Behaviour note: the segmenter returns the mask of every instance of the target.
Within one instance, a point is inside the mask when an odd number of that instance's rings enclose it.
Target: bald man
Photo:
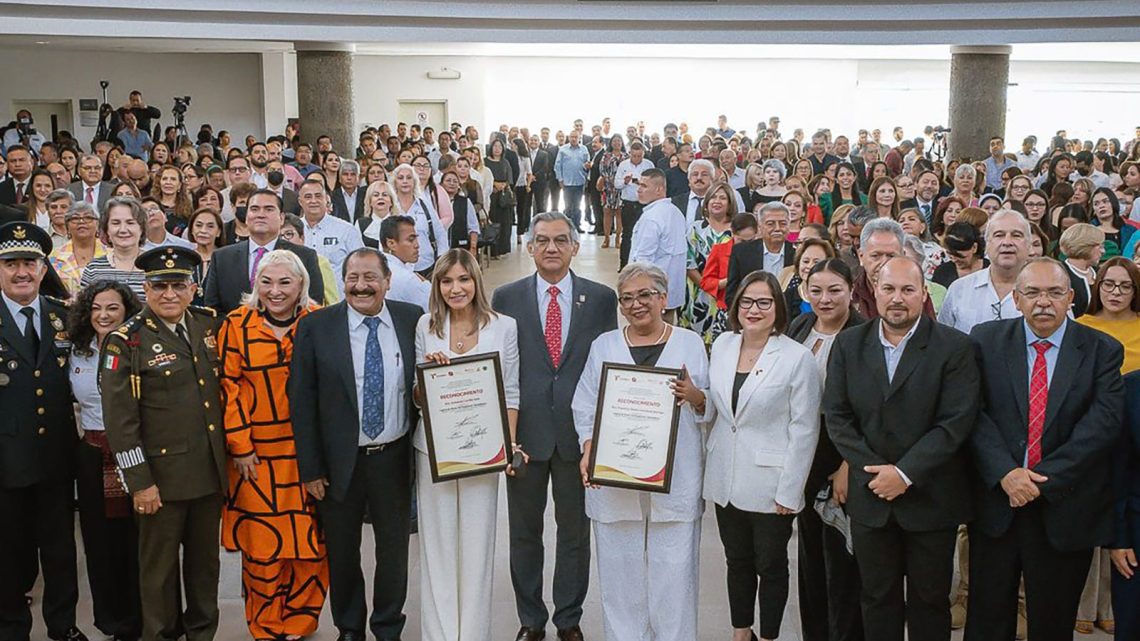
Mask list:
[[[921,268],[909,258],[902,256],[887,259],[877,273],[874,293],[879,318],[839,334],[831,351],[823,407],[829,433],[840,454],[850,464],[848,507],[854,551],[862,579],[862,603],[865,637],[879,641],[903,641],[905,627],[911,639],[949,640],[951,628],[949,593],[957,527],[972,517],[967,456],[964,447],[976,420],[979,397],[979,377],[966,334],[933,321],[922,312],[928,297]]]

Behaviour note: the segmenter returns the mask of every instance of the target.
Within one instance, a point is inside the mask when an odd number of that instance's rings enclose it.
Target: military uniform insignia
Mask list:
[[[152,345],[152,349],[157,355],[157,353],[161,353],[163,351],[163,347],[160,343],[156,343]]]
[[[8,368],[9,370],[13,370],[17,369],[18,365],[18,361],[14,360],[12,360],[8,362]]]
[[[13,237],[18,240],[22,240],[26,238],[27,233],[26,229],[22,226],[17,226],[13,232]]]
[[[6,374],[0,373],[0,387],[6,387],[10,381],[10,377]]]
[[[109,353],[116,354],[121,354],[121,349],[116,344],[108,343],[104,345],[104,350]]]
[[[59,356],[58,358],[57,356],[57,361],[60,368],[63,368],[66,364],[67,360],[67,356]]]
[[[148,328],[154,331],[158,331],[158,326],[153,320],[149,318],[145,318],[145,323]]]
[[[217,346],[216,337],[212,334],[208,334],[203,338],[204,343],[208,349],[212,350],[216,350]]]
[[[53,312],[49,314],[51,322],[52,327],[58,332],[62,332],[64,329],[64,324],[62,320]]]
[[[104,359],[104,368],[108,370],[115,370],[119,367],[120,360],[119,356],[110,354],[107,354]]]

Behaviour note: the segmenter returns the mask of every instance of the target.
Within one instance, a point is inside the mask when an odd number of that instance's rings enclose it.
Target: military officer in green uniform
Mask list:
[[[212,641],[218,626],[219,537],[220,515],[225,484],[225,450],[215,315],[211,310],[190,306],[197,290],[191,275],[201,259],[195,251],[166,245],[140,254],[135,264],[145,272],[146,307],[107,337],[100,356],[100,380],[106,433],[138,520],[140,580],[143,641],[175,641],[183,631],[188,641]],[[180,612],[179,577],[185,585],[186,612]]]
[[[74,456],[77,438],[67,367],[70,344],[64,325],[68,313],[61,301],[41,295],[41,285],[47,271],[46,257],[53,247],[49,235],[33,223],[13,222],[0,226],[0,513],[5,521],[0,526],[0,641],[28,641],[33,621],[26,595],[43,569],[42,611],[49,638],[58,641],[87,641],[75,625],[78,596],[73,499],[74,485]]]

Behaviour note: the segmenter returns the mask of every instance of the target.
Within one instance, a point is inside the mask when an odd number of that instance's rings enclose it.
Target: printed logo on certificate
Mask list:
[[[449,364],[417,363],[417,381],[424,398],[423,418],[432,478],[435,483],[476,475],[500,472],[507,468],[510,438],[499,354],[495,352],[452,359]]]
[[[662,493],[670,492],[680,411],[669,383],[681,376],[681,370],[643,367],[616,363],[604,363],[599,391],[588,476],[591,484]]]

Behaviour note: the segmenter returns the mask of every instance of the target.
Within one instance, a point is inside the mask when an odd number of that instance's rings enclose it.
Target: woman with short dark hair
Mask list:
[[[947,288],[956,280],[983,268],[989,263],[985,258],[985,241],[981,232],[969,222],[956,222],[947,230],[942,243],[948,253],[950,260],[938,266],[931,277],[932,281]]]

